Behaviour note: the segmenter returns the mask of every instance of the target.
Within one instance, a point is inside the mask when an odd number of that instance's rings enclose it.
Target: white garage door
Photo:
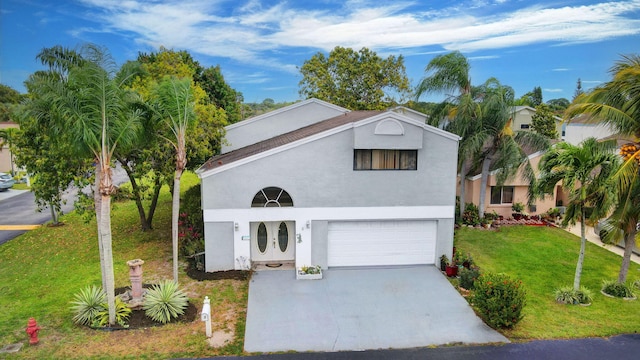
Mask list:
[[[330,222],[328,228],[328,266],[357,266],[390,265],[430,264],[435,263],[435,251],[437,226],[435,221],[427,221],[423,220],[405,221],[344,221]]]

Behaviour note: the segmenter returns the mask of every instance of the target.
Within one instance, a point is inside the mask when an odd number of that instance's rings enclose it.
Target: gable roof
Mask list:
[[[460,137],[457,135],[420,122],[398,113],[390,111],[353,111],[329,119],[312,124],[302,128],[219,155],[212,157],[201,166],[196,172],[201,178],[213,173],[220,171],[228,165],[239,165],[252,161],[259,156],[264,156],[296,146],[304,142],[312,141],[356,126],[360,126],[389,117],[401,120],[419,127],[424,130],[455,141],[459,141]]]
[[[219,155],[213,157],[204,163],[196,172],[199,174],[248,157],[262,153],[267,151],[320,133],[382,113],[382,111],[353,111],[327,120],[321,121],[305,127],[250,145]]]

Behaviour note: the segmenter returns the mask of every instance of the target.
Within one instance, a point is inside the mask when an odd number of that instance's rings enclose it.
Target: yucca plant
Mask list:
[[[146,315],[155,321],[162,323],[167,323],[173,319],[183,314],[188,304],[188,297],[183,291],[178,289],[178,285],[175,281],[166,280],[150,288],[146,294],[143,308]]]
[[[71,308],[75,314],[73,320],[76,324],[85,325],[91,325],[94,321],[100,312],[105,310],[106,300],[106,295],[102,288],[93,285],[85,288],[75,295],[75,300],[70,303],[74,304]]]
[[[122,301],[120,297],[116,296],[115,299],[115,318],[117,323],[123,327],[128,327],[127,321],[132,311],[126,303]],[[95,327],[101,327],[106,326],[109,322],[109,315],[108,306],[106,302],[104,302],[102,310],[98,312],[92,324]]]
[[[574,290],[573,286],[565,286],[560,288],[555,291],[555,298],[558,303],[569,304],[590,304],[592,301],[592,293],[587,287],[581,286],[579,290]]]

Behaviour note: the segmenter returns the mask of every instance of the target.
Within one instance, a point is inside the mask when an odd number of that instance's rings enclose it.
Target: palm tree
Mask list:
[[[566,116],[570,118],[582,114],[589,114],[593,122],[601,122],[609,125],[612,130],[622,137],[630,138],[631,142],[620,150],[625,162],[615,176],[615,187],[619,193],[617,206],[609,220],[624,232],[625,250],[618,281],[623,282],[626,277],[637,230],[638,215],[636,213],[639,203],[640,189],[640,56],[636,54],[622,57],[610,70],[612,80],[586,94],[579,96],[567,110]]]
[[[553,193],[557,183],[561,181],[564,188],[569,190],[569,201],[562,226],[575,225],[576,221],[581,222],[581,246],[574,279],[574,290],[578,291],[580,287],[580,282],[586,247],[585,224],[587,218],[586,213],[587,207],[593,207],[592,219],[600,217],[607,207],[597,203],[607,198],[602,191],[608,189],[605,185],[618,166],[617,157],[614,153],[615,142],[599,142],[594,138],[588,138],[578,146],[563,142],[559,143],[543,156],[539,164],[540,176],[536,191],[540,195]]]
[[[510,87],[501,85],[497,80],[492,78],[480,87],[482,96],[480,123],[480,128],[475,136],[482,141],[482,147],[479,156],[481,163],[481,175],[480,196],[478,205],[480,218],[484,218],[487,185],[490,170],[495,170],[497,177],[497,182],[500,186],[509,178],[515,175],[519,169],[523,169],[523,176],[529,181],[529,197],[531,201],[535,182],[535,176],[527,155],[527,151],[539,151],[549,148],[549,140],[544,136],[534,132],[520,131],[514,132],[511,127],[514,93]]]
[[[96,161],[96,175],[99,180],[98,190],[101,198],[101,215],[99,219],[99,243],[102,250],[103,264],[103,275],[108,303],[110,324],[115,324],[115,302],[110,211],[111,195],[114,191],[111,166],[114,152],[118,146],[128,145],[133,142],[138,133],[140,112],[129,106],[135,95],[124,90],[124,85],[132,75],[125,72],[116,72],[115,64],[106,50],[93,45],[84,45],[77,54],[72,51],[59,48],[46,49],[37,56],[46,64],[57,64],[67,71],[63,76],[51,76],[39,85],[44,87],[42,95],[49,98],[57,132],[66,134],[76,140],[75,145],[76,152],[83,156],[90,154]],[[50,71],[55,72],[57,67],[51,66]]]
[[[155,97],[157,101],[158,114],[163,122],[165,122],[172,133],[171,138],[166,138],[173,146],[176,151],[176,162],[173,191],[172,216],[173,273],[174,281],[178,283],[178,224],[180,204],[180,182],[181,176],[187,165],[186,150],[186,134],[188,127],[192,124],[195,119],[195,106],[194,97],[191,85],[191,79],[187,78],[177,79],[173,77],[166,77],[155,90]]]
[[[431,60],[425,69],[426,76],[422,79],[415,91],[417,99],[424,94],[441,93],[446,93],[447,99],[440,104],[436,112],[432,113],[428,121],[429,125],[438,126],[448,125],[446,129],[462,137],[459,147],[458,158],[458,169],[460,176],[460,204],[459,213],[462,218],[464,206],[466,178],[474,156],[481,143],[477,136],[477,120],[480,110],[474,95],[469,72],[471,67],[465,56],[456,51],[446,54],[437,56]]]

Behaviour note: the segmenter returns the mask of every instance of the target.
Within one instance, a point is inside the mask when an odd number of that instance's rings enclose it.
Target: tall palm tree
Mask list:
[[[176,162],[173,191],[172,216],[173,273],[174,281],[178,283],[178,224],[180,204],[180,182],[181,176],[187,165],[186,148],[186,134],[188,127],[196,120],[195,111],[195,105],[193,91],[191,85],[191,79],[187,78],[178,79],[174,77],[166,77],[158,86],[155,90],[155,98],[157,102],[158,115],[171,131],[172,136],[165,138],[172,144],[176,151]]]
[[[535,132],[521,131],[514,132],[511,127],[513,116],[513,107],[514,93],[511,88],[500,84],[495,78],[487,80],[480,88],[482,94],[481,115],[479,119],[480,127],[475,136],[483,141],[479,157],[481,164],[481,179],[479,205],[478,204],[480,218],[484,218],[487,185],[490,171],[495,170],[497,177],[497,183],[502,184],[509,178],[515,175],[520,168],[523,172],[523,176],[529,181],[529,199],[532,199],[533,189],[536,180],[533,169],[528,158],[527,152],[543,150],[549,148],[549,139]]]
[[[101,215],[99,219],[99,241],[102,252],[104,267],[105,290],[107,295],[110,324],[115,324],[115,302],[110,211],[111,196],[114,191],[111,166],[114,152],[118,146],[128,145],[133,142],[138,133],[140,111],[131,109],[130,102],[136,98],[135,94],[126,91],[123,86],[132,75],[125,72],[117,72],[115,64],[106,50],[94,45],[84,45],[78,53],[78,57],[69,57],[70,51],[52,51],[46,48],[38,57],[44,62],[50,61],[55,64],[63,64],[68,70],[66,78],[53,76],[39,85],[44,86],[43,95],[48,96],[51,104],[51,110],[55,115],[56,128],[58,132],[65,133],[76,140],[75,145],[76,151],[83,156],[90,154],[96,161],[96,174],[99,179],[99,191],[101,198]],[[68,62],[79,58],[83,61]]]
[[[456,51],[446,54],[437,56],[431,60],[425,68],[425,76],[415,90],[417,101],[423,94],[446,93],[446,100],[438,106],[437,111],[431,114],[428,123],[436,127],[446,125],[446,129],[462,137],[459,147],[458,158],[458,169],[460,176],[460,204],[459,213],[461,218],[464,211],[465,188],[467,175],[475,154],[481,145],[481,140],[477,136],[477,124],[476,120],[479,116],[480,109],[474,95],[470,77],[470,65],[465,56]]]
[[[618,229],[624,230],[625,250],[618,281],[623,282],[626,276],[637,231],[637,216],[636,211],[640,202],[640,190],[640,131],[640,55],[635,54],[622,57],[610,70],[612,80],[577,98],[567,110],[566,117],[571,118],[580,114],[589,114],[592,122],[599,122],[609,125],[611,129],[619,135],[632,140],[621,153],[625,161],[623,165],[615,176],[615,186],[619,193],[617,206],[610,218],[611,222],[616,223]]]
[[[603,196],[603,190],[608,189],[604,185],[618,168],[618,159],[614,152],[615,148],[615,142],[599,142],[594,138],[588,138],[577,146],[565,142],[559,143],[543,156],[539,164],[540,176],[537,185],[537,191],[538,195],[547,194],[552,194],[557,183],[561,181],[564,188],[569,191],[569,201],[562,225],[566,226],[570,224],[575,225],[576,221],[581,222],[581,246],[574,279],[574,290],[579,290],[586,245],[585,223],[587,219],[586,212],[587,207],[593,207],[592,219],[600,217],[607,207],[597,203],[608,197]]]

